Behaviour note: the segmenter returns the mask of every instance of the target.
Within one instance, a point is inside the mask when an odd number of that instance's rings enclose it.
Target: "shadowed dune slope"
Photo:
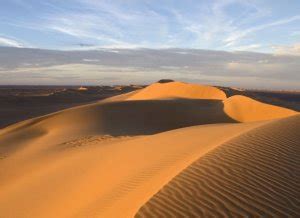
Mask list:
[[[213,99],[222,100],[226,98],[226,94],[221,90],[217,88],[209,86],[190,84],[179,82],[170,82],[168,83],[155,83],[141,90],[132,96],[127,99],[130,100],[137,100],[158,99],[171,98],[206,99]]]
[[[216,100],[186,99],[173,99],[171,100],[159,100],[104,102],[89,105],[66,110],[46,116],[29,120],[6,128],[0,131],[0,153],[6,153],[10,150],[16,150],[18,144],[24,144],[27,140],[35,140],[42,136],[48,135],[51,143],[57,143],[88,135],[104,135],[123,136],[146,135],[153,134],[169,130],[185,127],[204,124],[225,123],[235,123],[235,121],[226,115],[223,111],[223,102]]]
[[[263,103],[247,97],[239,95],[235,95],[223,101],[224,105],[224,112],[230,117],[235,120],[239,122],[250,122],[255,121],[268,120],[280,118],[291,116],[297,114],[297,112],[289,109],[268,104]]]
[[[300,186],[299,188],[300,174],[299,168],[300,162],[300,137],[299,133],[300,125],[300,115],[294,116],[274,121],[262,126],[249,131],[223,144],[205,155],[192,164],[173,179],[146,203],[137,213],[136,217],[297,217],[300,213]]]

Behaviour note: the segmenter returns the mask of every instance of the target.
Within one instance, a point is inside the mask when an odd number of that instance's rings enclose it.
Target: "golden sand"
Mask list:
[[[18,123],[0,130],[0,217],[134,217],[182,216],[187,215],[203,217],[211,215],[236,215],[259,216],[279,214],[284,216],[293,215],[299,210],[299,200],[292,191],[297,179],[293,174],[299,164],[299,134],[296,130],[300,128],[299,115],[294,111],[266,104],[241,96],[226,97],[225,93],[217,88],[176,82],[161,84],[157,83],[138,91],[104,100],[93,104],[77,107]]]

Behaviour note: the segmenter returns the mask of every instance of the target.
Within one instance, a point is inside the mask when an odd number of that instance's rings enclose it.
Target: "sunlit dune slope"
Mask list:
[[[275,106],[257,101],[248,97],[237,95],[229,98],[223,101],[224,105],[224,112],[230,117],[235,120],[239,122],[247,122],[263,120],[267,120],[286,117],[297,114],[295,111],[281,107]]]
[[[154,99],[177,98],[200,99],[211,99],[222,100],[226,98],[226,94],[221,90],[214,87],[201,85],[191,84],[179,82],[170,82],[168,83],[155,83],[143,89],[127,99],[130,100],[141,100]]]
[[[223,142],[244,132],[263,124],[264,123],[250,123],[248,124],[225,124],[196,126],[175,130],[154,135],[129,138],[106,138],[101,136],[85,137],[64,143],[53,143],[54,137],[45,135],[28,142],[28,145],[10,154],[1,161],[0,168],[0,217],[133,217],[140,207],[157,192],[165,184],[200,156],[211,150]]]
[[[247,132],[225,143],[202,157],[196,161],[174,178],[146,203],[137,213],[136,217],[298,217],[300,212],[299,185],[299,173],[300,157],[299,148],[300,136],[299,132],[300,126],[300,115],[290,117],[275,121]]]

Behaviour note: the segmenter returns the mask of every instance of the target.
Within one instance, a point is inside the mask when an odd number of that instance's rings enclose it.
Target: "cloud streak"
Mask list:
[[[113,1],[105,0],[68,0],[64,1],[50,0],[40,1],[26,0],[13,0],[4,4],[11,10],[0,9],[0,29],[14,29],[10,32],[20,33],[20,29],[24,31],[32,44],[38,44],[48,48],[74,49],[74,45],[82,43],[92,44],[89,49],[106,48],[137,48],[141,47],[158,48],[178,47],[183,48],[196,48],[220,50],[243,50],[272,52],[275,45],[289,46],[298,43],[297,38],[300,27],[300,13],[297,9],[298,0],[291,0],[288,5],[280,1],[276,4],[271,4],[265,0],[260,1],[254,0],[206,0],[166,1],[153,0],[127,1],[117,0]],[[19,35],[12,35],[17,38],[23,38]],[[9,35],[9,33],[3,32],[2,34]],[[19,16],[10,15],[15,13]],[[290,35],[285,33],[290,31]]]
[[[0,76],[2,84],[13,84],[17,80],[29,84],[62,84],[62,83],[71,85],[78,84],[85,82],[92,85],[97,85],[98,81],[107,84],[113,84],[116,80],[103,80],[103,78],[118,78],[119,82],[124,84],[137,83],[151,83],[163,78],[204,83],[210,81],[210,84],[215,85],[237,86],[249,88],[294,89],[299,89],[300,83],[300,56],[273,55],[249,52],[228,52],[190,49],[104,49],[96,51],[58,51],[26,49],[10,48],[0,48]],[[54,80],[59,75],[64,75],[68,78],[74,76],[77,78],[66,80],[62,78],[60,81]]]
[[[0,46],[16,47],[20,48],[24,47],[23,43],[20,42],[14,39],[13,39],[6,37],[0,36]]]
[[[269,23],[256,26],[241,31],[241,30],[231,33],[229,37],[224,40],[224,42],[227,44],[224,46],[228,47],[237,44],[241,39],[246,37],[249,35],[265,29],[269,28],[286,24],[300,20],[300,15],[296,15],[298,16],[294,16],[287,18],[286,18]]]
[[[286,46],[274,46],[275,54],[276,55],[285,55],[300,56],[300,43],[298,44],[297,44]]]

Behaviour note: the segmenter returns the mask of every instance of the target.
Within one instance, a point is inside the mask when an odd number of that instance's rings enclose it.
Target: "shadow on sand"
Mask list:
[[[117,102],[95,106],[97,112],[99,122],[101,122],[101,131],[107,134],[116,136],[125,135],[144,135],[153,134],[174,129],[205,124],[230,123],[234,123],[238,122],[228,116],[223,110],[223,103],[219,100],[206,100],[184,99],[171,99],[169,100],[153,100],[129,101]]]

